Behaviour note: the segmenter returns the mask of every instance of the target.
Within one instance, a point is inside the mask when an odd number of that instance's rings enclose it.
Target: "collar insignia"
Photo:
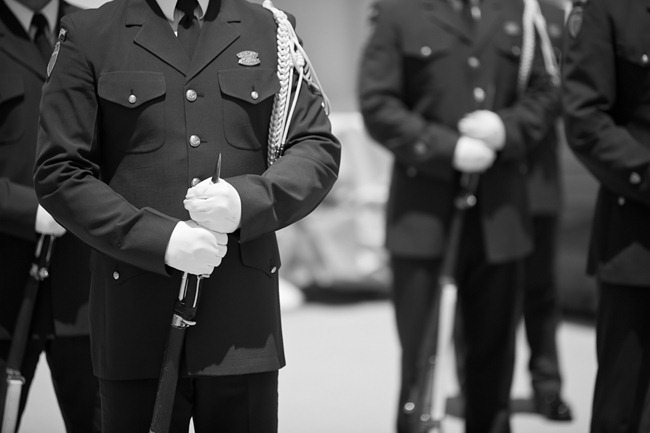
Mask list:
[[[238,64],[246,66],[255,66],[261,63],[258,57],[258,53],[253,51],[243,51],[236,54],[239,59]]]

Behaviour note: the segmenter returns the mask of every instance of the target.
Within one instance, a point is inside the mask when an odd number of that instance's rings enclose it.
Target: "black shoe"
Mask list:
[[[570,407],[565,403],[559,395],[552,393],[554,394],[536,395],[535,398],[535,408],[537,412],[552,421],[570,421],[573,419]]]

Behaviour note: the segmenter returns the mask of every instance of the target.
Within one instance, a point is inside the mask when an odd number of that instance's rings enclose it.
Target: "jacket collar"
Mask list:
[[[498,23],[502,7],[502,0],[481,0],[481,16],[474,33],[474,35],[460,15],[454,8],[449,0],[420,0],[425,14],[429,20],[436,22],[436,24],[459,36],[466,42],[470,44],[478,44],[475,49],[481,49],[489,39],[489,34],[493,32],[497,23]]]
[[[166,17],[155,0],[134,0],[129,3],[126,18],[126,27],[137,26],[142,27],[134,38],[134,42],[146,49],[185,75],[188,80],[197,74],[226,48],[240,36],[237,30],[230,23],[241,21],[239,12],[236,6],[236,0],[211,0],[205,15],[201,31],[194,56],[190,61],[174,33]]]

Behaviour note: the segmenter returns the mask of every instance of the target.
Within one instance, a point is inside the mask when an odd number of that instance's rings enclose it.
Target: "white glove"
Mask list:
[[[491,167],[496,157],[496,153],[481,140],[466,136],[461,136],[458,140],[454,151],[453,160],[453,167],[461,172],[474,173],[482,172]]]
[[[56,222],[52,216],[39,204],[37,209],[35,227],[35,231],[40,234],[48,235],[61,236],[66,233],[66,229]]]
[[[177,223],[171,235],[165,254],[165,264],[181,271],[196,275],[210,275],[215,267],[219,266],[227,251],[228,236],[223,233],[214,232],[205,228],[190,220]]]
[[[188,190],[184,202],[184,206],[193,220],[202,226],[214,231],[222,233],[231,233],[239,228],[241,220],[241,199],[235,188],[225,180],[219,179],[217,183],[213,183],[210,178],[208,178]]]
[[[499,115],[494,112],[487,110],[479,110],[468,114],[459,121],[458,128],[461,134],[484,141],[492,150],[499,151],[504,147],[506,138],[505,127],[503,122]]]

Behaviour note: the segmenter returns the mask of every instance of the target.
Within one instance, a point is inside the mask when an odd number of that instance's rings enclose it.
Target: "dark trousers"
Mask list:
[[[67,433],[87,433],[100,431],[100,415],[98,382],[92,371],[89,337],[57,337],[52,339],[42,338],[30,340],[27,345],[20,372],[25,377],[25,383],[22,388],[19,413],[21,417],[27,402],[28,393],[31,386],[40,356],[44,351],[51,374],[52,382]],[[0,357],[4,366],[9,352],[10,342],[2,340],[0,344]],[[43,431],[48,431],[45,425]]]
[[[561,377],[559,368],[556,339],[557,326],[559,317],[559,312],[556,282],[556,255],[558,218],[552,214],[547,216],[534,216],[533,221],[535,249],[531,255],[526,258],[524,266],[524,306],[523,313],[527,340],[530,350],[529,369],[533,391],[540,394],[553,393],[560,393],[561,387]]]
[[[469,219],[461,243],[458,267],[458,301],[463,321],[463,329],[466,403],[465,410],[465,433],[505,433],[510,431],[509,418],[509,397],[515,359],[515,341],[517,322],[521,310],[522,280],[522,265],[520,261],[501,264],[490,264],[485,261],[478,220]],[[392,257],[392,265],[394,281],[393,296],[398,334],[402,349],[401,382],[397,428],[399,433],[409,432],[409,419],[402,409],[409,396],[411,389],[418,381],[418,360],[424,325],[437,291],[440,260],[422,260]]]
[[[188,433],[191,418],[197,433],[276,433],[278,426],[278,371],[236,376],[184,378],[179,379],[175,398],[170,433]],[[158,379],[129,380],[112,380],[100,379],[100,384],[104,433],[136,433],[149,432],[158,384]]]
[[[595,386],[592,410],[591,433],[638,433],[650,431],[650,286],[635,287],[607,284],[599,282],[599,303],[596,327],[596,337],[598,368]]]

